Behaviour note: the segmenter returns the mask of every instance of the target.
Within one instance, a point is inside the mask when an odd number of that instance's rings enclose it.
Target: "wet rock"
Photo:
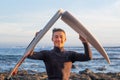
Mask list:
[[[75,69],[77,67],[74,65],[72,65],[72,69]]]
[[[120,80],[120,72],[118,73],[95,73],[89,69],[84,69],[86,70],[81,71],[78,73],[71,73],[70,76],[70,80]],[[33,74],[31,74],[26,71],[19,71],[18,74],[12,77],[13,80],[47,80],[47,76],[48,77],[46,72],[38,73],[33,72],[35,73]],[[4,80],[8,75],[8,73],[3,72],[5,73],[0,73],[0,80]]]
[[[110,76],[110,73],[95,73],[89,69],[85,69],[87,70],[81,71],[78,73],[82,75],[87,75],[90,79],[86,79],[89,80],[119,80],[120,78],[120,77],[119,73],[112,73]],[[82,77],[83,77],[84,76],[82,76]],[[83,80],[84,80],[84,79],[83,78]]]
[[[103,66],[96,69],[99,71],[105,71],[107,69],[105,68],[107,67]]]
[[[98,77],[94,72],[89,69],[85,69],[87,70],[81,71],[78,73],[82,75],[84,75],[82,74],[89,76],[87,77],[91,78],[86,80],[95,80],[99,79],[99,75]]]
[[[79,74],[92,74],[94,72],[92,71],[91,70],[87,68],[88,69],[82,70],[84,71],[79,71]]]

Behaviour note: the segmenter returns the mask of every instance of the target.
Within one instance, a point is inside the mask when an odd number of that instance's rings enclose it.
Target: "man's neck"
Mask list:
[[[58,47],[54,46],[54,50],[58,52],[63,52],[64,51],[64,47]]]

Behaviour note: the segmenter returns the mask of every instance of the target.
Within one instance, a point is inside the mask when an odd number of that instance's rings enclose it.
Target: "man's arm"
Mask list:
[[[40,52],[34,52],[34,47],[30,52],[30,53],[27,58],[34,59],[39,59],[42,55],[42,53]],[[39,32],[36,32],[35,35],[36,37]]]
[[[29,54],[27,58],[32,59],[39,60],[43,60],[44,56],[43,53],[44,55],[44,51],[36,52],[35,53],[32,49],[30,56]]]
[[[88,41],[83,37],[79,35],[79,38],[82,42],[84,46],[84,50],[85,54],[84,54],[88,60],[91,60],[92,58],[92,52],[89,45]]]
[[[82,42],[84,46],[84,55],[83,53],[79,53],[75,52],[70,56],[72,56],[72,60],[73,62],[76,61],[87,61],[92,59],[92,53],[87,40],[81,36],[79,36],[79,38]]]

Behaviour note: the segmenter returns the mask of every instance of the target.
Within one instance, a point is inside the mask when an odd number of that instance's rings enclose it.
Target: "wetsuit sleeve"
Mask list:
[[[84,54],[80,53],[74,53],[73,56],[73,61],[87,61],[92,59],[92,53],[88,43],[83,43],[84,47],[84,51],[85,53]]]
[[[30,55],[26,58],[38,60],[43,60],[44,58],[44,51],[39,51],[41,52],[32,52],[32,55]]]

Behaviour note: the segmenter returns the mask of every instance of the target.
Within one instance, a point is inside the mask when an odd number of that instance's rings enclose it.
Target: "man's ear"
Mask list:
[[[67,40],[65,37],[65,42]]]

